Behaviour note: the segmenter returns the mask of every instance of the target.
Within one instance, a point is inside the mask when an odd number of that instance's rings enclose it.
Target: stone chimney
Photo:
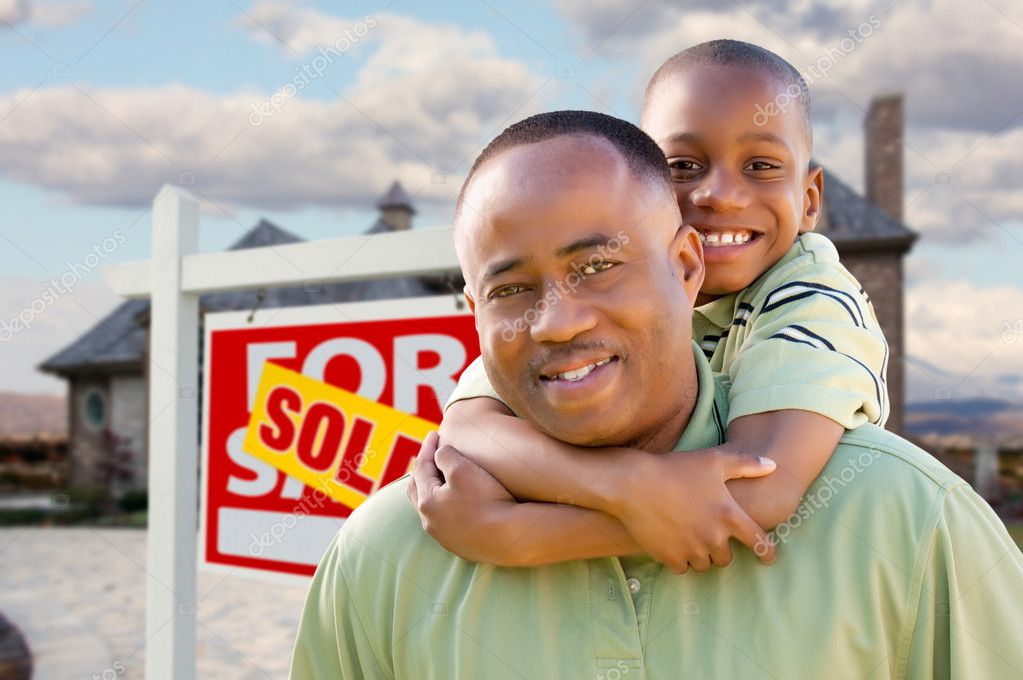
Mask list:
[[[377,206],[380,210],[380,221],[384,223],[393,231],[411,230],[412,217],[416,212],[411,203],[411,199],[398,181],[394,181],[389,189],[377,202]]]
[[[865,128],[866,153],[865,158],[865,178],[866,198],[899,222],[903,220],[903,95],[898,92],[874,97],[866,114]]]

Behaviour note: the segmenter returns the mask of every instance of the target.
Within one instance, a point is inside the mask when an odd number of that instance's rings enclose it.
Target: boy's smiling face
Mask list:
[[[669,162],[683,221],[695,227],[704,241],[706,276],[699,303],[746,288],[785,254],[799,234],[813,230],[821,207],[822,169],[810,167],[810,138],[798,105],[781,79],[761,69],[700,63],[663,77],[650,93],[643,114],[642,128],[659,144]]]

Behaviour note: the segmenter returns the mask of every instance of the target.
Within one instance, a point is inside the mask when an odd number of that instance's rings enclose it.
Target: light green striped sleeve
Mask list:
[[[1023,678],[1023,646],[1020,641],[1023,624],[1023,556],[992,509],[965,482],[947,492],[931,541],[926,545],[914,579],[919,593],[918,606],[911,613],[904,630],[899,670],[906,669],[898,677],[910,680],[992,678]]]
[[[463,372],[455,388],[444,407],[445,412],[456,401],[481,397],[489,397],[503,402],[492,386],[486,373],[481,357],[477,357]]]
[[[868,422],[883,425],[889,412],[886,378],[888,347],[871,305],[852,277],[834,270],[831,265],[820,265],[800,271],[795,279],[778,283],[758,301],[747,321],[746,336],[730,364],[724,367],[731,380],[729,422],[742,416],[779,410],[803,410],[817,413],[835,421],[849,430]],[[742,332],[733,325],[731,332]]]

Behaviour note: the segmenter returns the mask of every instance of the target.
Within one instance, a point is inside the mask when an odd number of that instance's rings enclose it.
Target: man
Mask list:
[[[739,551],[728,568],[678,576],[646,556],[596,557],[621,553],[629,535],[613,518],[573,506],[515,502],[485,473],[447,448],[436,453],[445,484],[417,472],[425,498],[455,487],[474,489],[521,516],[532,531],[571,531],[572,522],[602,522],[604,543],[593,547],[593,558],[534,568],[504,568],[470,562],[445,551],[428,536],[406,497],[407,477],[378,492],[353,514],[328,550],[313,580],[296,643],[292,672],[294,678],[655,678],[1014,677],[1023,675],[1023,558],[990,508],[965,484],[923,451],[869,424],[845,436],[792,522],[780,561],[767,567],[751,552]],[[555,437],[577,444],[629,446],[651,452],[698,449],[720,443],[727,401],[707,362],[691,344],[691,313],[704,276],[699,238],[682,223],[662,155],[655,143],[630,124],[590,112],[560,112],[535,117],[506,130],[480,155],[464,185],[456,220],[456,246],[476,320],[487,373],[498,394],[518,415]],[[530,329],[510,340],[502,328],[533,299]],[[546,292],[582,269],[584,273],[571,293],[540,306]],[[586,366],[585,379],[556,379]]]

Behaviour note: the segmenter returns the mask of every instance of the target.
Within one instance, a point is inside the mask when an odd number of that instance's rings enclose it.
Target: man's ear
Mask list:
[[[814,230],[820,217],[823,206],[823,168],[819,164],[808,168],[805,184],[805,189],[800,226],[798,231],[800,235]]]
[[[671,242],[670,253],[679,266],[679,273],[683,287],[694,306],[705,277],[705,268],[702,244],[696,231],[692,226],[682,224]]]
[[[476,315],[475,303],[474,299],[471,294],[467,283],[463,288],[463,294],[467,304],[470,310],[474,316],[474,320],[477,320],[477,332],[478,330],[478,321]]]

